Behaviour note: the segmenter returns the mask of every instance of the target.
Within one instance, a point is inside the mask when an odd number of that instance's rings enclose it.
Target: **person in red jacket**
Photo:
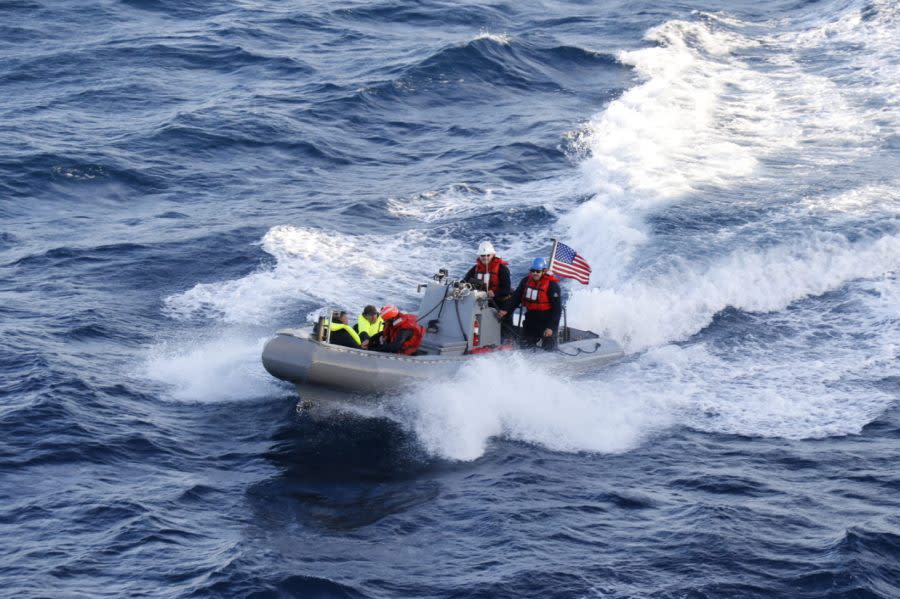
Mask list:
[[[499,311],[511,298],[511,278],[507,262],[498,257],[492,244],[489,240],[484,240],[479,245],[475,265],[466,272],[463,281],[479,281],[485,285],[489,300],[489,305]],[[516,336],[511,313],[505,317],[501,317],[501,334],[505,340]]]
[[[383,307],[380,314],[384,323],[384,328],[381,334],[384,341],[373,350],[375,351],[408,355],[414,355],[419,348],[425,333],[425,328],[417,323],[416,315],[400,312],[396,306],[388,305]]]
[[[526,347],[535,347],[540,340],[542,349],[549,351],[555,349],[557,333],[562,311],[561,291],[556,277],[546,272],[547,261],[541,257],[533,259],[529,275],[523,278],[507,304],[498,314],[502,318],[508,313],[512,313],[519,305],[523,305],[526,310],[521,337],[522,345]]]
[[[498,257],[491,242],[487,240],[480,242],[478,248],[478,254],[475,265],[466,272],[463,281],[477,280],[485,284],[488,296],[495,307],[502,307],[510,299],[511,291],[511,280],[507,262]]]

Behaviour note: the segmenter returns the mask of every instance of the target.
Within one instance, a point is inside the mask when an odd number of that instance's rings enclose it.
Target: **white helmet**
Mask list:
[[[487,240],[483,240],[479,245],[477,250],[479,256],[484,255],[495,255],[495,250],[491,242]]]

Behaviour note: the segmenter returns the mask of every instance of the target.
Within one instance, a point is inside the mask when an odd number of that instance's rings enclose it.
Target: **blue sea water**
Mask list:
[[[5,0],[0,9],[0,595],[11,597],[568,597],[741,598],[900,597],[900,14],[895,0],[647,2],[379,0],[375,1]],[[566,283],[569,321],[619,339],[628,352],[621,363],[574,378],[563,378],[527,357],[479,360],[457,378],[382,397],[357,397],[308,407],[290,386],[268,377],[258,360],[263,343],[277,328],[305,323],[323,306],[416,305],[415,285],[443,266],[461,275],[487,236],[519,277],[555,236],[576,248],[594,267],[590,286]]]

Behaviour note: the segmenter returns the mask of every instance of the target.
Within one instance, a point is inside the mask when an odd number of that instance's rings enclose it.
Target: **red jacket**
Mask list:
[[[408,355],[413,355],[418,349],[421,344],[425,332],[425,328],[418,324],[416,316],[412,314],[402,313],[397,317],[389,321],[385,322],[383,333],[386,343],[389,344],[396,340],[401,330],[410,330],[412,335],[397,351],[397,353]]]
[[[481,259],[476,259],[475,270],[475,275],[479,280],[484,281],[486,275],[488,275],[488,290],[497,295],[500,287],[500,270],[501,266],[508,266],[508,263],[498,257],[494,256],[488,265],[484,265]]]

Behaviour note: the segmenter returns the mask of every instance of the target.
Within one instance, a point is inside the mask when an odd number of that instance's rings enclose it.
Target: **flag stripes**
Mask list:
[[[563,243],[557,242],[548,272],[562,277],[574,279],[583,284],[588,284],[591,271],[590,265],[575,250]]]

